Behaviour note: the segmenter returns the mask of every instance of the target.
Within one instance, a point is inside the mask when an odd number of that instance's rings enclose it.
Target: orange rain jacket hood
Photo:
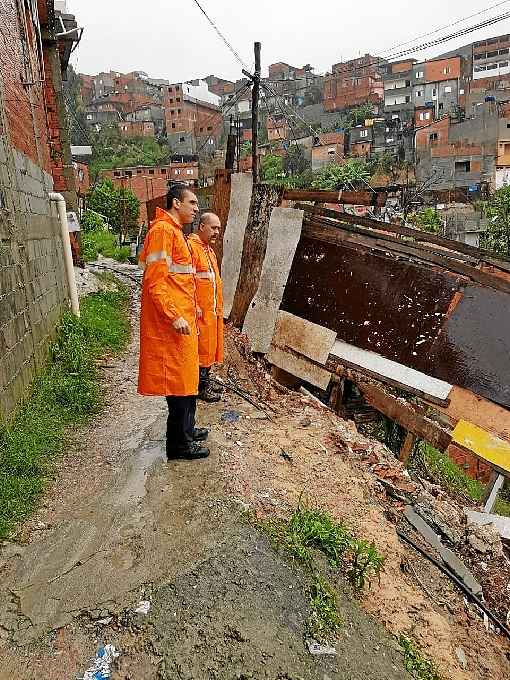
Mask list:
[[[211,247],[203,242],[198,234],[192,234],[188,239],[192,254],[196,285],[197,305],[202,309],[202,317],[198,319],[199,337],[199,353],[200,367],[208,368],[214,363],[222,363],[224,346],[223,331],[223,304],[222,283],[217,263],[216,255]]]
[[[145,239],[140,265],[145,269],[143,279],[140,327],[140,353],[138,391],[142,395],[188,396],[197,394],[199,373],[198,358],[198,341],[196,321],[195,281],[191,253],[181,227],[167,211],[157,208],[155,219]],[[190,325],[191,335],[178,334],[171,323],[178,317],[183,317]]]

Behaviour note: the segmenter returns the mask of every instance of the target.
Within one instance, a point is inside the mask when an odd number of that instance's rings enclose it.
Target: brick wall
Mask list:
[[[0,419],[8,417],[28,388],[37,370],[46,361],[48,344],[68,297],[59,224],[56,208],[48,199],[48,192],[58,188],[72,198],[74,172],[68,160],[70,151],[62,135],[63,119],[60,71],[57,46],[44,22],[53,20],[52,2],[45,0],[38,2],[41,18],[44,64],[39,62],[38,44],[30,17],[26,23],[13,0],[0,0],[0,164]],[[71,182],[67,182],[69,173],[73,176]]]

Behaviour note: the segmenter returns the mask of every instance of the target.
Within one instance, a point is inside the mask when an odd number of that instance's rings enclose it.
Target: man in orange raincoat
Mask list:
[[[168,459],[195,459],[208,457],[210,451],[199,443],[207,438],[208,430],[195,428],[196,397],[198,389],[199,372],[194,269],[190,250],[183,233],[183,227],[192,223],[199,209],[197,197],[184,183],[174,183],[169,188],[167,198],[167,211],[158,208],[155,219],[146,237],[140,264],[144,269],[140,325],[140,356],[138,390],[141,395],[165,395],[168,407],[166,451]]]
[[[211,246],[216,242],[220,232],[221,224],[217,215],[211,212],[202,214],[197,232],[191,235],[188,240],[192,253],[193,265],[196,271],[195,276],[196,283],[199,338],[199,361],[200,365],[199,398],[209,402],[216,402],[220,400],[220,390],[214,388],[210,380],[210,372],[212,363],[223,363],[223,305],[222,284],[215,254]]]

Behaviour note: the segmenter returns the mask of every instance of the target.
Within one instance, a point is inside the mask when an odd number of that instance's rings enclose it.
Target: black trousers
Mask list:
[[[167,454],[188,452],[194,440],[193,435],[195,424],[196,402],[198,397],[194,396],[166,396],[168,408],[166,450]]]
[[[207,388],[209,384],[211,367],[200,367],[199,372],[199,392],[201,392]]]

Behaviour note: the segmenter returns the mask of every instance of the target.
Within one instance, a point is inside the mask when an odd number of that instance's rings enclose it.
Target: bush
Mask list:
[[[124,262],[129,258],[130,250],[128,246],[118,247],[117,238],[113,233],[103,230],[82,231],[82,242],[81,247],[83,259],[87,262],[95,261],[99,254],[114,259]]]

